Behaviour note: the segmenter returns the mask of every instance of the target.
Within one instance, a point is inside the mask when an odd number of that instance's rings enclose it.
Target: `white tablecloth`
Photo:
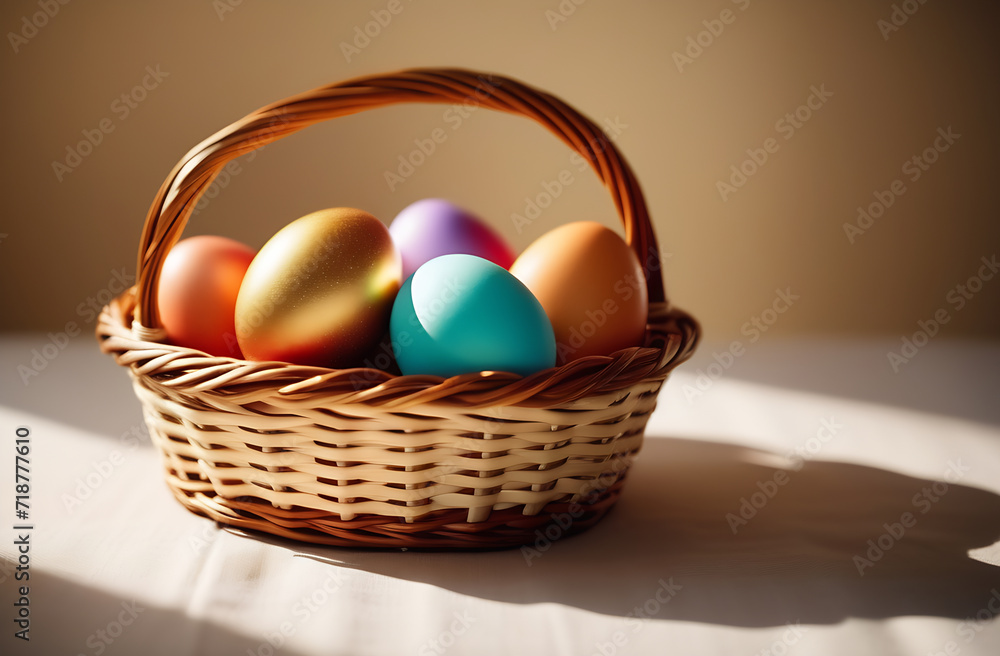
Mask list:
[[[931,342],[897,374],[884,355],[894,342],[763,341],[724,369],[710,366],[721,346],[708,344],[670,379],[647,431],[647,439],[615,510],[588,533],[539,545],[537,552],[431,553],[324,548],[233,534],[181,508],[162,482],[159,458],[148,442],[126,374],[98,352],[89,335],[80,336],[25,385],[18,371],[46,341],[44,334],[3,337],[0,478],[3,523],[0,619],[3,654],[660,654],[1000,654],[1000,631],[993,620],[1000,607],[1000,346],[986,343]],[[14,510],[15,429],[22,425],[31,430],[30,581],[15,581],[17,552]],[[19,585],[29,585],[30,643],[14,638]]]

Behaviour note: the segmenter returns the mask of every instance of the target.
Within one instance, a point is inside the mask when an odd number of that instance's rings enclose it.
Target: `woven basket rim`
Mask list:
[[[456,404],[466,406],[500,406],[547,407],[626,388],[641,382],[664,381],[672,369],[692,356],[700,332],[696,321],[682,310],[662,304],[657,309],[658,321],[647,326],[646,346],[626,348],[608,356],[587,356],[525,377],[509,372],[483,371],[446,378],[428,375],[399,375],[373,368],[336,369],[271,361],[253,361],[210,355],[192,348],[140,338],[131,327],[136,290],[132,287],[103,308],[95,331],[102,350],[148,384],[176,393],[234,395],[267,389],[286,398],[303,397],[341,404],[359,403],[396,408],[428,403]]]

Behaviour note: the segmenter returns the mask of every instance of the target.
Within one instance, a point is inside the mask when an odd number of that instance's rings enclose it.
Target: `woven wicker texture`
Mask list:
[[[700,331],[694,319],[666,302],[659,270],[658,249],[639,186],[624,159],[596,125],[554,97],[505,77],[455,70],[414,70],[353,80],[317,89],[258,110],[196,146],[180,161],[160,189],[146,219],[140,245],[137,284],[106,307],[96,330],[103,349],[129,370],[153,440],[162,454],[169,486],[185,507],[223,523],[306,541],[336,545],[489,548],[526,543],[557,514],[570,519],[567,534],[593,525],[614,503],[656,401],[657,392],[672,368],[692,355]],[[165,342],[157,311],[156,288],[164,258],[179,238],[195,203],[221,169],[234,158],[316,122],[390,104],[407,102],[469,103],[530,117],[542,124],[589,161],[610,192],[625,227],[627,241],[643,261],[649,282],[650,311],[645,344],[605,356],[587,357],[525,378],[502,372],[481,372],[446,379],[430,376],[398,376],[372,369],[339,370],[215,357]]]

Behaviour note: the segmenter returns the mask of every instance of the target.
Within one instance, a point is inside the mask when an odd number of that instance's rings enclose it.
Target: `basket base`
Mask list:
[[[315,513],[305,518],[301,510],[282,510],[260,500],[223,500],[200,494],[190,495],[172,487],[174,494],[183,505],[193,512],[214,520],[221,525],[321,545],[359,548],[453,550],[494,550],[541,543],[545,544],[584,531],[598,522],[618,500],[625,479],[624,472],[611,487],[590,494],[586,503],[561,501],[548,504],[537,515],[525,516],[519,507],[493,511],[485,522],[468,523],[466,510],[439,511],[419,521],[409,523],[384,517],[359,517],[351,520]]]

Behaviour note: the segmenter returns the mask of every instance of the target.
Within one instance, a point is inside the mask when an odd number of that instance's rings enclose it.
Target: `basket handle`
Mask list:
[[[167,254],[178,240],[198,200],[224,166],[233,159],[318,122],[387,105],[402,103],[465,103],[529,117],[542,124],[588,161],[611,194],[625,229],[626,240],[639,259],[646,274],[649,304],[666,303],[661,274],[659,252],[641,189],[631,169],[613,143],[595,123],[555,97],[507,77],[465,70],[428,68],[362,77],[314,89],[259,109],[203,141],[185,155],[162,184],[148,212],[141,237],[137,268],[137,297],[133,325],[136,335],[144,340],[161,341],[165,337],[158,312],[157,297],[159,276]]]

